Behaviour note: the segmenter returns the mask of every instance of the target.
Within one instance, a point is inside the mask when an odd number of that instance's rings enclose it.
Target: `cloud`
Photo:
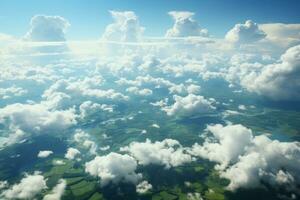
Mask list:
[[[52,153],[53,155],[53,151],[46,150],[44,151],[39,151],[38,156],[40,158],[45,158],[51,155]]]
[[[130,87],[126,89],[126,91],[132,93],[136,95],[145,96],[153,95],[152,94],[152,90],[148,89],[140,89],[137,87]]]
[[[35,41],[48,41],[46,42],[52,41],[50,42],[57,41],[65,41],[65,34],[67,29],[70,25],[68,21],[65,19],[59,16],[53,16],[37,15],[33,17],[32,18],[30,24],[30,30],[26,33],[25,38],[26,40]]]
[[[34,199],[34,197],[42,191],[42,190],[47,188],[46,183],[46,181],[43,176],[36,172],[32,175],[26,174],[24,178],[18,183],[13,185],[8,189],[3,192],[2,195],[3,196],[7,199]]]
[[[259,187],[266,183],[270,185],[285,187],[290,190],[295,190],[294,185],[300,183],[300,171],[299,167],[300,161],[300,142],[281,142],[277,140],[272,140],[265,135],[253,136],[252,131],[241,125],[231,125],[223,126],[219,124],[208,126],[208,130],[214,135],[211,137],[207,137],[206,142],[202,145],[195,144],[192,148],[191,153],[218,163],[216,167],[220,172],[220,176],[229,179],[230,183],[228,187],[229,190],[235,190],[239,188],[254,188]]]
[[[138,18],[133,11],[125,11],[121,12],[115,11],[110,11],[110,13],[114,20],[114,23],[110,24],[106,27],[105,31],[102,36],[102,40],[103,39],[111,41],[130,42],[139,42],[144,31],[144,28],[140,26]]]
[[[8,182],[6,181],[0,181],[0,191],[6,188],[7,188],[8,184]]]
[[[108,105],[106,104],[102,104],[94,103],[91,101],[84,101],[79,107],[80,112],[80,116],[82,119],[89,115],[98,111],[102,111],[113,112],[113,106]]]
[[[300,24],[293,24],[275,23],[271,23],[267,24],[259,24],[259,28],[266,33],[266,39],[270,40],[273,44],[282,46],[287,47],[299,44],[300,40]]]
[[[246,151],[246,147],[250,144],[253,138],[251,130],[241,125],[237,125],[225,126],[225,127],[219,124],[211,126],[207,126],[207,131],[212,132],[213,136],[219,143],[215,143],[208,140],[201,145],[195,144],[193,148],[192,154],[197,155],[215,162],[221,163],[220,164],[219,168],[223,169],[228,166],[232,162],[236,162],[240,154],[242,154]]]
[[[136,192],[140,194],[142,194],[146,193],[152,189],[152,185],[147,182],[149,181],[143,181],[139,183],[136,187]]]
[[[74,97],[86,97],[104,99],[123,100],[127,100],[130,98],[118,92],[117,92],[113,89],[109,89],[105,90],[98,88],[100,87],[103,80],[99,76],[95,75],[95,76],[86,77],[83,79],[79,79],[75,80],[71,79],[61,79],[56,82],[52,85],[44,92],[43,97],[49,101],[53,100],[57,93],[64,93],[69,96]]]
[[[44,196],[43,200],[60,200],[65,191],[65,189],[67,185],[66,181],[64,179],[60,179],[58,182],[58,184],[54,187],[50,193]]]
[[[0,88],[0,98],[3,99],[8,99],[14,97],[21,96],[27,93],[28,93],[28,91],[20,87],[12,86],[10,87],[4,88]]]
[[[261,30],[257,24],[250,20],[248,20],[244,23],[246,24],[237,24],[229,31],[227,33],[225,37],[226,40],[230,41],[230,42],[243,44],[244,43],[249,43],[256,42],[266,37],[266,33],[265,33]]]
[[[105,186],[111,182],[115,184],[119,183],[120,182],[127,182],[135,184],[142,178],[142,174],[136,174],[137,163],[135,159],[132,157],[128,155],[123,155],[116,153],[112,152],[107,155],[103,156],[96,156],[93,160],[86,163],[85,166],[85,171],[91,175],[94,176],[98,176],[100,179],[102,187],[103,186]]]
[[[64,130],[77,123],[76,118],[75,109],[63,110],[48,110],[47,106],[43,104],[23,104],[17,103],[8,105],[0,109],[0,123],[1,123],[8,127],[10,132],[11,132],[10,139],[11,140],[15,139],[15,141],[9,141],[9,143],[18,142],[23,139],[32,134],[51,133],[57,133]]]
[[[201,87],[198,85],[192,84],[187,87],[187,92],[190,94],[196,94],[200,93]]]
[[[90,140],[90,135],[82,130],[81,129],[77,129],[75,132],[74,136],[74,140],[78,143],[83,145],[83,147],[87,148],[91,154],[97,154],[97,148],[98,148],[97,144],[93,141]]]
[[[65,153],[65,158],[69,159],[70,160],[76,159],[74,158],[81,153],[80,152],[78,149],[72,148],[68,148],[67,151],[66,155]]]
[[[193,12],[183,11],[172,11],[168,13],[173,19],[174,20],[174,24],[173,27],[166,32],[166,37],[179,37],[198,36],[204,36],[204,37],[208,36],[208,32],[206,29],[202,29],[198,23],[193,19],[194,14]]]
[[[162,141],[157,141],[153,143],[147,138],[146,142],[133,142],[128,145],[130,146],[122,147],[120,150],[128,153],[138,160],[139,164],[143,165],[147,165],[152,164],[162,165],[166,168],[174,167],[179,166],[185,163],[191,162],[194,159],[190,155],[186,153],[184,148],[180,144],[177,140],[170,139],[166,139]]]
[[[300,73],[300,45],[289,48],[281,57],[280,61],[275,63],[264,66],[261,71],[249,73],[243,77],[242,76],[241,85],[251,91],[270,98],[276,100],[300,100],[300,83],[299,79]]]
[[[187,116],[200,113],[209,113],[215,110],[217,108],[212,105],[212,104],[216,102],[212,99],[206,99],[202,96],[198,95],[190,94],[184,97],[183,97],[175,95],[173,97],[175,102],[173,105],[169,106],[162,107],[162,110],[166,112],[168,116],[169,115],[171,116],[174,115],[178,115]]]

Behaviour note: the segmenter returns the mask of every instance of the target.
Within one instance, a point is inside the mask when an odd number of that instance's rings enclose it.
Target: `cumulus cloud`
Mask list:
[[[225,126],[219,125],[212,125],[207,128],[214,136],[206,138],[206,142],[202,145],[195,144],[191,151],[193,155],[197,155],[219,163],[216,167],[220,172],[221,176],[230,180],[230,183],[227,189],[234,190],[238,188],[253,188],[261,186],[264,182],[272,185],[289,187],[290,190],[295,189],[291,186],[300,183],[300,172],[299,168],[300,160],[300,146],[299,142],[280,142],[277,140],[272,140],[265,135],[253,136],[252,131],[241,125],[229,125]]]
[[[148,89],[144,88],[146,89],[140,89],[137,87],[130,87],[126,89],[126,91],[132,93],[136,95],[144,96],[148,96],[152,94],[152,90]]]
[[[148,138],[145,142],[133,142],[127,146],[121,148],[121,151],[127,152],[131,155],[138,160],[139,164],[143,165],[147,165],[152,164],[162,165],[166,168],[175,167],[193,161],[193,158],[187,153],[186,153],[184,148],[180,144],[177,140],[170,139],[166,139],[162,141],[157,141],[152,143]]]
[[[28,91],[20,87],[12,86],[13,87],[1,88],[0,89],[0,98],[3,99],[8,99],[14,97],[21,96],[27,93]]]
[[[30,30],[26,33],[25,38],[26,40],[35,41],[65,41],[65,34],[67,29],[70,25],[68,21],[65,19],[59,16],[53,16],[37,15],[33,17],[32,18],[30,24]]]
[[[44,98],[48,100],[46,101],[53,101],[53,99],[56,95],[58,93],[63,93],[69,95],[67,96],[76,97],[87,97],[104,99],[123,100],[128,100],[129,97],[124,95],[121,93],[117,92],[113,89],[109,89],[105,90],[99,88],[99,86],[101,86],[102,81],[103,81],[101,77],[100,77],[96,75],[94,76],[86,77],[83,79],[72,80],[66,79],[68,80],[64,79],[59,80],[52,85],[44,92],[43,97]]]
[[[105,104],[102,104],[94,103],[91,101],[86,101],[82,103],[79,108],[80,112],[80,116],[81,118],[85,118],[87,116],[92,113],[94,113],[98,111],[102,111],[113,112],[113,106]]]
[[[217,108],[212,104],[216,101],[212,99],[206,99],[202,96],[198,95],[190,94],[184,97],[183,97],[175,95],[173,96],[174,100],[175,101],[173,105],[169,106],[162,107],[162,110],[166,112],[168,116],[169,114],[170,116],[174,115],[178,115],[187,116],[200,113],[209,113],[215,110]]]
[[[45,158],[51,155],[52,153],[53,155],[53,151],[47,150],[43,150],[45,151],[39,151],[38,155],[36,155],[40,158]]]
[[[193,18],[194,14],[193,12],[183,11],[172,11],[168,13],[173,19],[174,20],[174,24],[173,27],[166,32],[166,37],[179,37],[198,36],[208,36],[208,32],[206,29],[202,29],[198,23]]]
[[[8,189],[4,191],[1,195],[7,199],[34,199],[34,197],[42,191],[42,190],[47,188],[46,183],[46,181],[43,176],[36,172],[36,173],[32,175],[26,174],[24,178],[18,183],[13,185]]]
[[[74,148],[68,148],[67,151],[66,155],[65,153],[65,158],[69,159],[70,160],[76,159],[74,158],[80,154],[80,151],[78,149]]]
[[[101,181],[101,185],[104,186],[110,183],[110,182],[116,184],[120,182],[127,182],[135,184],[142,178],[142,174],[137,174],[135,171],[137,167],[137,163],[135,159],[132,157],[128,155],[123,155],[116,153],[112,152],[107,155],[103,156],[96,156],[93,160],[86,163],[85,166],[85,171],[93,176],[97,176],[99,177]]]
[[[138,18],[134,12],[130,11],[125,11],[121,12],[117,11],[110,11],[110,13],[114,20],[114,23],[110,24],[106,27],[105,31],[102,36],[103,39],[111,41],[130,42],[135,42],[140,41],[142,35],[144,31],[144,28],[140,26]]]
[[[65,129],[77,123],[76,118],[75,109],[63,110],[49,110],[46,105],[40,104],[23,104],[17,103],[8,105],[0,109],[0,123],[8,126],[12,135],[11,134],[10,139],[17,139],[13,142],[18,142],[18,140],[23,139],[28,135],[32,134],[49,133],[56,133]]]
[[[44,196],[43,200],[60,200],[65,191],[66,186],[67,184],[65,180],[64,179],[60,179],[58,182],[58,184],[54,187],[50,193]]]
[[[3,120],[8,119],[12,125],[21,129],[25,131],[31,132],[54,131],[62,130],[76,123],[74,111],[73,109],[60,111],[49,111],[46,107],[41,104],[22,104],[16,103],[18,104],[12,104],[0,109],[0,118],[3,122]]]
[[[8,186],[8,182],[6,181],[0,181],[0,190],[1,190],[7,187]]]
[[[74,136],[74,140],[78,143],[82,144],[85,148],[89,149],[89,152],[92,154],[97,154],[97,150],[98,146],[97,145],[94,141],[90,140],[90,135],[82,130],[81,129],[77,129],[75,132]]]
[[[266,38],[274,44],[276,45],[280,45],[286,47],[288,47],[294,45],[299,44],[300,40],[300,24],[292,24],[274,23],[270,23],[266,24],[259,24],[259,28],[266,33]]]
[[[227,40],[234,43],[249,43],[256,42],[266,37],[266,33],[265,33],[261,30],[257,24],[250,20],[248,20],[243,24],[237,24],[229,31],[227,33],[225,37],[226,39]]]
[[[225,127],[219,124],[211,126],[207,126],[207,131],[212,132],[213,136],[218,142],[218,143],[211,142],[210,140],[205,141],[203,145],[194,144],[193,151],[194,155],[197,155],[219,163],[221,164],[220,168],[222,169],[228,166],[232,162],[237,161],[239,155],[244,153],[247,147],[251,142],[253,138],[251,130],[241,125],[237,125],[225,126]]]
[[[280,57],[280,62],[264,66],[260,71],[256,72],[252,72],[242,77],[241,84],[250,91],[269,97],[276,100],[296,100],[300,99],[300,82],[299,78],[300,74],[300,45],[290,48]]]
[[[143,181],[139,183],[136,187],[136,192],[140,194],[142,194],[146,193],[152,189],[152,185],[149,183],[147,182],[149,181]]]

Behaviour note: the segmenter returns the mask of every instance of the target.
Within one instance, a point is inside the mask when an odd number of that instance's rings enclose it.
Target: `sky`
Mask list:
[[[208,29],[210,34],[216,37],[223,37],[235,24],[244,22],[249,19],[253,20],[257,23],[300,23],[300,17],[299,11],[300,7],[300,1],[296,0],[229,0],[225,1],[221,0],[190,0],[186,1],[180,0],[153,0],[149,1],[131,0],[91,0],[87,1],[81,0],[54,0],[50,1],[30,0],[23,1],[15,0],[0,0],[0,32],[19,37],[24,35],[28,29],[30,20],[33,16],[38,14],[47,15],[55,15],[62,16],[70,22],[71,26],[68,30],[66,38],[70,40],[87,40],[98,39],[104,31],[105,27],[113,21],[108,10],[126,11],[125,10],[134,11],[139,18],[141,25],[145,27],[145,35],[153,37],[163,36],[166,30],[172,26],[173,22],[171,18],[167,13],[173,10],[181,10],[195,12],[194,18],[200,23],[201,27]]]

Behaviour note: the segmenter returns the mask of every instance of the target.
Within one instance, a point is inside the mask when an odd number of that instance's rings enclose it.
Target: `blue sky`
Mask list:
[[[103,32],[107,24],[111,23],[112,20],[108,10],[116,10],[120,11],[127,10],[132,10],[138,15],[142,26],[146,27],[145,35],[150,36],[160,36],[164,35],[165,31],[173,25],[172,19],[167,14],[168,11],[175,10],[184,10],[191,11],[196,13],[195,18],[200,24],[204,28],[208,29],[211,35],[222,37],[235,23],[242,23],[249,18],[258,23],[300,23],[300,1],[296,0],[220,0],[153,0],[149,1],[133,0],[57,0],[46,1],[36,0],[28,0],[24,1],[16,0],[0,0],[0,33],[4,33],[16,36],[22,36],[28,29],[30,20],[32,16],[37,14],[54,15],[59,15],[69,20],[71,26],[68,31],[67,38],[76,40],[85,39],[98,39]]]

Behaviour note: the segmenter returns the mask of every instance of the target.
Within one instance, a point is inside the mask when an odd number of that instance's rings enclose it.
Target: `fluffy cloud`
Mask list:
[[[99,156],[95,157],[92,161],[86,163],[85,166],[85,171],[93,176],[98,176],[101,180],[101,185],[104,186],[110,183],[111,182],[115,184],[119,183],[120,182],[127,182],[135,184],[141,179],[142,175],[140,174],[136,174],[135,171],[137,167],[137,163],[135,159],[132,157],[128,155],[123,155],[116,153],[112,152],[107,155],[103,156]]]
[[[178,37],[197,36],[208,36],[208,32],[206,29],[202,29],[198,23],[193,19],[194,13],[186,11],[172,11],[168,13],[174,20],[174,24],[173,27],[166,32],[166,37]]]
[[[66,155],[65,153],[65,158],[69,159],[70,160],[76,159],[74,158],[81,153],[80,152],[78,149],[72,148],[68,148],[67,151]]]
[[[56,132],[64,129],[76,123],[75,114],[73,109],[60,111],[51,111],[47,109],[47,107],[42,104],[22,104],[16,103],[18,104],[12,104],[0,109],[0,118],[2,122],[7,119],[9,120],[11,126],[17,127],[26,132],[48,132],[52,131]]]
[[[234,190],[241,187],[246,188],[253,188],[261,186],[264,183],[280,186],[286,186],[293,190],[292,185],[299,184],[300,182],[300,171],[299,167],[300,161],[300,146],[299,142],[281,142],[269,139],[266,135],[253,136],[252,131],[240,125],[230,125],[226,126],[218,125],[208,126],[208,130],[213,134],[212,138],[208,137],[203,145],[195,144],[191,151],[193,155],[197,155],[219,163],[216,167],[220,172],[221,176],[230,180],[230,183],[227,189]]]
[[[60,200],[65,191],[66,186],[67,184],[65,180],[64,179],[60,179],[57,185],[52,189],[51,193],[48,194],[44,196],[43,200]]]
[[[149,181],[143,181],[139,183],[136,187],[136,192],[140,194],[142,194],[146,193],[150,190],[152,189],[152,185],[147,182]]]
[[[131,42],[136,42],[140,40],[143,32],[144,28],[139,25],[139,21],[137,16],[136,16],[134,12],[130,11],[119,12],[117,11],[110,11],[110,13],[114,20],[114,23],[111,24],[107,26],[104,33],[103,34],[102,38],[106,40],[112,41]]]
[[[82,103],[79,108],[80,112],[80,116],[81,118],[85,118],[87,116],[92,113],[94,113],[98,111],[102,111],[113,112],[113,107],[109,105],[103,104],[94,103],[90,101],[86,101]]]
[[[237,161],[239,155],[244,153],[247,147],[251,142],[253,138],[251,130],[246,128],[241,125],[233,125],[224,127],[219,124],[215,125],[206,127],[208,131],[212,133],[214,138],[218,141],[218,143],[214,143],[208,140],[202,145],[196,144],[193,146],[193,154],[219,163],[221,164],[220,168],[223,169],[228,166],[231,162]]]
[[[300,24],[291,24],[275,23],[272,23],[268,24],[259,24],[259,28],[266,33],[267,37],[265,38],[273,42],[273,44],[278,45],[285,46],[289,46],[299,44],[300,40]]]
[[[257,24],[250,20],[248,20],[244,23],[246,24],[237,24],[227,33],[225,37],[226,39],[227,40],[234,43],[250,43],[258,41],[265,38],[266,36],[266,34],[261,30],[259,28]]]
[[[300,45],[293,47],[289,48],[281,57],[279,63],[270,64],[263,67],[261,71],[256,72],[252,72],[244,76],[241,81],[242,86],[243,86],[249,90],[276,100],[287,100],[300,99],[300,83],[299,79],[300,73]]]
[[[65,41],[65,35],[67,28],[70,26],[69,22],[65,19],[59,16],[53,16],[37,15],[33,17],[32,18],[30,24],[30,30],[26,33],[25,38],[25,39],[33,41]]]
[[[74,135],[74,140],[79,143],[83,145],[86,148],[90,150],[88,151],[92,154],[97,154],[97,148],[98,148],[97,144],[93,141],[90,140],[90,135],[82,130],[78,129],[77,129]]]
[[[137,87],[130,87],[126,89],[126,91],[132,93],[136,95],[147,96],[151,95],[152,94],[152,90],[148,89],[140,89]]]
[[[153,143],[147,138],[146,142],[133,142],[128,146],[121,148],[121,151],[127,152],[131,155],[138,160],[139,164],[143,165],[156,164],[165,166],[165,168],[175,167],[192,161],[193,159],[189,154],[185,152],[185,150],[178,141],[171,139],[166,139],[162,141],[157,141]]]
[[[47,188],[46,183],[46,181],[43,176],[38,173],[36,173],[32,175],[25,174],[27,175],[22,179],[21,179],[20,183],[18,183],[12,186],[8,189],[3,192],[2,195],[4,197],[7,199],[34,199],[34,197],[42,191],[42,190]]]
[[[190,94],[184,97],[183,97],[175,95],[173,96],[175,102],[173,105],[169,106],[162,107],[162,110],[166,112],[168,116],[169,114],[170,116],[174,115],[179,115],[186,116],[195,114],[200,113],[208,113],[214,111],[216,108],[212,104],[216,101],[212,99],[206,99],[202,96],[198,95]]]
[[[23,139],[28,135],[32,134],[49,133],[56,133],[65,129],[77,123],[76,118],[75,109],[63,110],[53,110],[55,111],[48,110],[47,106],[40,104],[18,104],[13,104],[0,108],[0,123],[8,126],[11,133],[9,142],[12,143],[12,141],[17,142]]]
[[[38,157],[41,158],[45,158],[51,155],[52,153],[53,155],[53,151],[45,150],[46,151],[41,151],[38,153]]]
[[[68,79],[68,80],[63,79],[59,80],[52,85],[44,92],[43,97],[44,98],[48,100],[46,101],[53,101],[53,97],[55,97],[57,93],[63,93],[73,97],[87,97],[104,99],[123,100],[128,100],[129,97],[122,94],[112,89],[103,90],[99,88],[100,87],[102,82],[102,78],[96,75],[94,76],[86,77],[83,79],[72,80]]]
[[[6,88],[0,88],[0,98],[2,99],[6,99],[18,96],[21,96],[27,93],[28,91],[22,88],[14,86]]]

